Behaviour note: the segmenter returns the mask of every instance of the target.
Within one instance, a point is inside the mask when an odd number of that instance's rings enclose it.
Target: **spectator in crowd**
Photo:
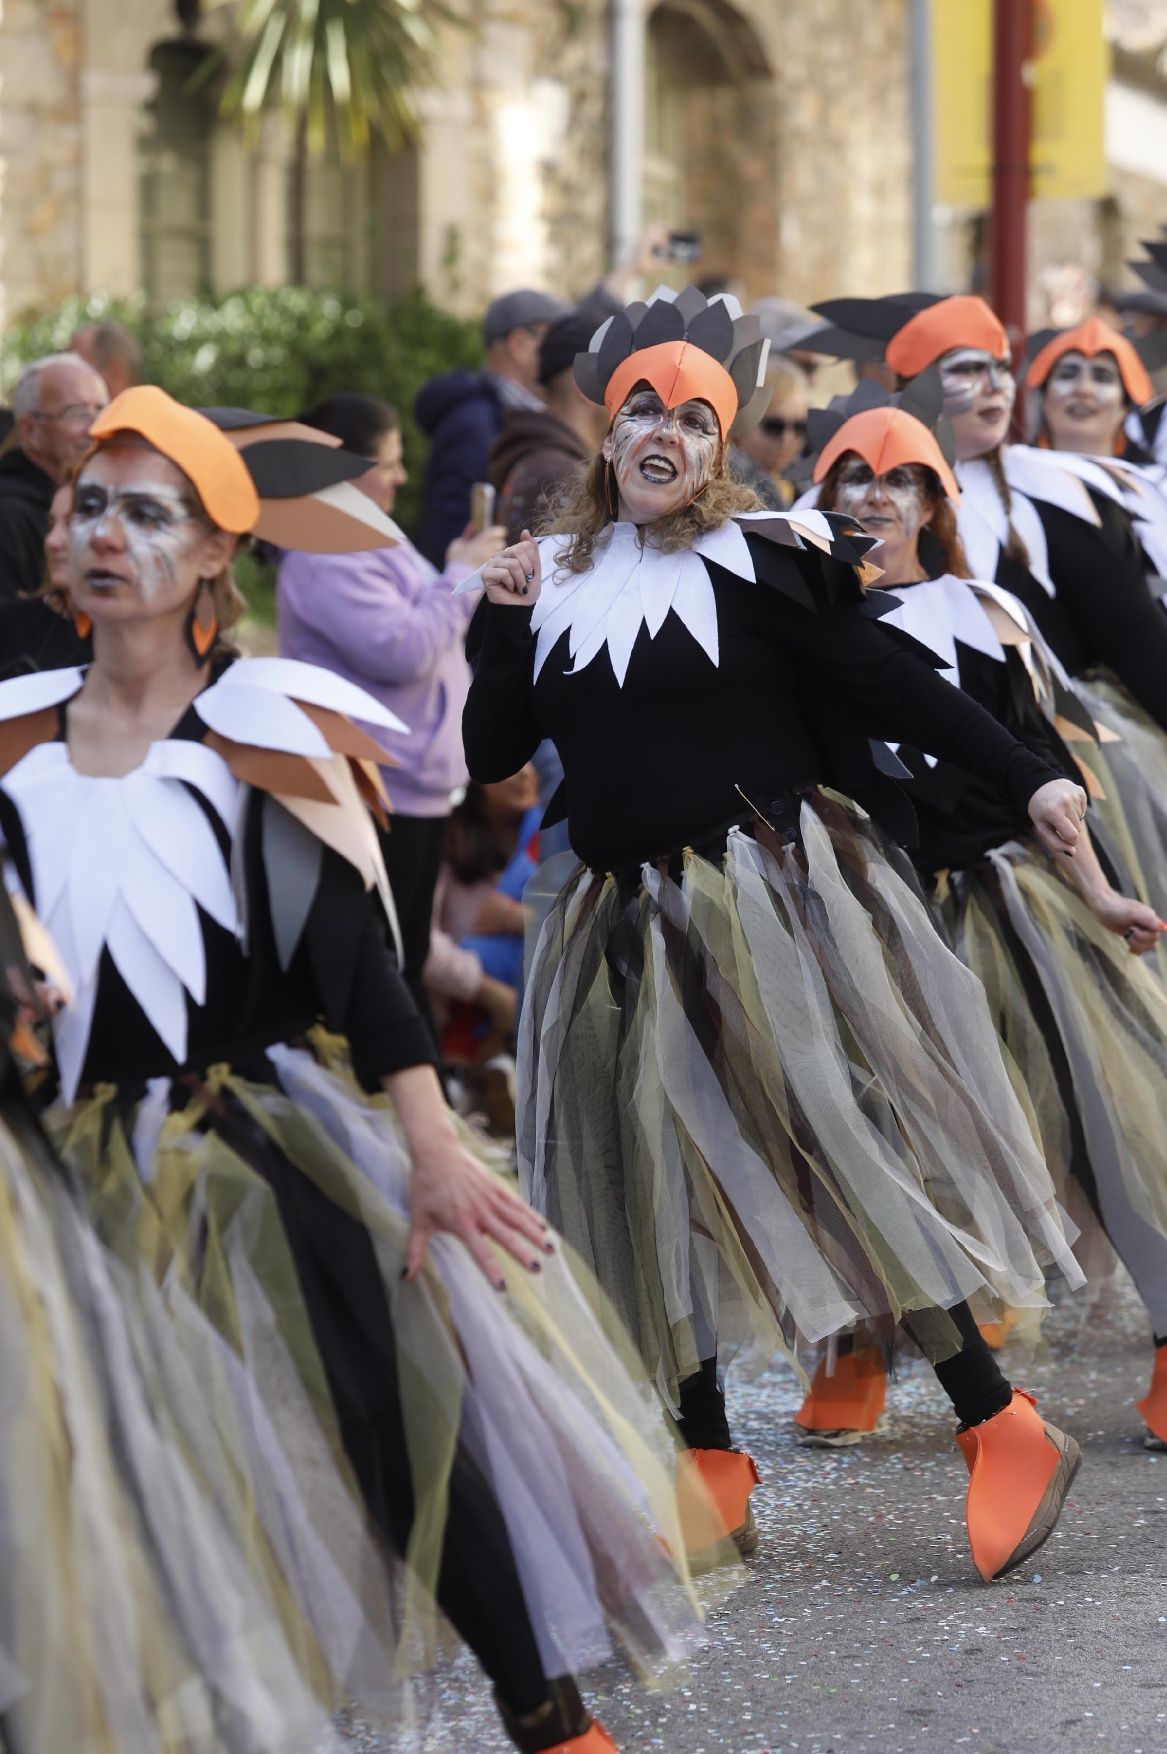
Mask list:
[[[823,357],[808,350],[801,344],[821,326],[824,320],[793,301],[775,296],[759,298],[752,307],[752,313],[758,318],[763,336],[770,340],[770,362],[777,365],[781,358],[788,358],[803,370],[808,388],[813,383],[818,370],[823,363]]]
[[[505,532],[492,526],[477,535],[460,534],[448,545],[441,574],[407,540],[394,547],[343,555],[284,554],[279,567],[277,604],[280,654],[324,666],[365,688],[400,718],[410,734],[376,733],[393,762],[384,775],[394,811],[382,847],[399,913],[404,952],[404,976],[425,1017],[429,1016],[421,975],[428,950],[433,897],[452,800],[467,781],[461,738],[461,713],[470,683],[463,639],[478,593],[454,597],[452,589],[503,545]],[[300,417],[304,422],[338,438],[347,449],[369,460],[369,471],[355,483],[389,514],[406,476],[398,415],[388,404],[354,392],[330,397]]]
[[[75,353],[49,355],[27,366],[19,379],[13,399],[16,443],[0,455],[0,603],[38,591],[45,574],[44,544],[49,525],[50,506],[57,487],[66,481],[88,450],[90,425],[109,399],[100,375]]]
[[[44,546],[44,582],[40,593],[0,603],[0,677],[6,679],[13,674],[71,667],[92,661],[92,641],[87,626],[75,623],[68,593],[68,521],[72,506],[72,481],[56,489],[50,505],[49,526]]]
[[[739,448],[763,471],[776,492],[781,506],[789,507],[797,494],[786,473],[806,448],[809,406],[807,381],[800,367],[788,358],[780,357],[767,373],[772,392],[770,404],[761,422],[738,438]]]
[[[471,488],[476,481],[486,480],[489,451],[500,431],[506,409],[540,410],[543,405],[537,390],[540,344],[549,326],[569,308],[551,294],[523,288],[493,300],[482,321],[487,363],[482,371],[461,368],[430,380],[419,392],[415,406],[417,420],[430,439],[431,447],[426,469],[417,545],[427,560],[439,565],[452,540],[459,536],[468,520]]]
[[[415,418],[432,442],[424,482],[417,546],[429,561],[439,565],[450,541],[461,533],[469,517],[471,487],[487,478],[488,455],[508,409],[539,411],[544,405],[538,391],[540,346],[549,327],[572,308],[560,298],[526,288],[496,298],[486,311],[482,327],[488,355],[484,371],[463,368],[431,379],[420,391],[415,402]],[[580,307],[594,308],[596,326],[626,302],[635,283],[645,274],[658,273],[667,254],[668,228],[656,223],[645,230],[624,259],[614,265],[580,302]]]
[[[76,332],[71,343],[73,350],[96,370],[104,380],[111,399],[140,381],[142,366],[142,350],[135,337],[117,322],[104,321],[90,324]]]
[[[529,764],[507,780],[489,784],[472,783],[450,817],[445,839],[445,855],[435,893],[430,953],[425,966],[425,980],[442,1023],[442,1059],[471,1073],[470,1087],[498,1131],[513,1131],[513,1047],[522,977],[526,917],[522,902],[524,887],[538,867],[540,807],[536,770]]]
[[[573,369],[576,353],[586,352],[595,331],[606,313],[596,305],[584,305],[557,319],[547,330],[539,349],[538,380],[546,405],[537,409],[513,408],[505,410],[501,431],[490,452],[487,477],[497,490],[498,522],[506,528],[508,542],[518,541],[524,528],[532,528],[544,494],[593,457],[606,432],[606,413],[587,400],[576,386]]]

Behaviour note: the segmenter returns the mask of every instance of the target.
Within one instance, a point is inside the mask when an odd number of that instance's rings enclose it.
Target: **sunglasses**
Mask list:
[[[808,424],[806,419],[788,420],[782,417],[766,417],[760,423],[761,430],[771,437],[781,438],[790,433],[802,439],[807,438]]]

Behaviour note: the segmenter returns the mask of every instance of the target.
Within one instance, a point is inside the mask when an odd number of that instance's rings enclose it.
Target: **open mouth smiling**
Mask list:
[[[659,454],[651,454],[643,459],[639,466],[639,472],[646,481],[658,485],[669,485],[677,479],[678,472],[674,464],[667,458]]]

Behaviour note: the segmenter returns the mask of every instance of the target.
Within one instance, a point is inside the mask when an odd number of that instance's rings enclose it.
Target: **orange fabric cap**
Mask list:
[[[132,387],[118,395],[95,420],[89,432],[96,444],[126,432],[139,436],[182,470],[191,482],[208,517],[219,528],[235,535],[250,532],[260,515],[260,501],[249,471],[238,450],[217,426],[201,414],[178,403],[156,385]]]
[[[1150,400],[1154,393],[1150,379],[1135,349],[1128,340],[1106,323],[1096,317],[1056,336],[1041,349],[1031,363],[1026,380],[1029,387],[1043,387],[1057,362],[1068,353],[1080,353],[1090,360],[1104,353],[1111,353],[1116,360],[1124,388],[1131,401],[1138,406]]]
[[[813,476],[815,482],[821,482],[837,460],[849,452],[858,454],[878,476],[905,464],[924,465],[935,472],[945,493],[952,502],[960,503],[960,492],[952,471],[932,433],[913,416],[899,408],[881,407],[864,411],[848,419],[823,449],[816,463]]]
[[[609,414],[614,417],[637,384],[645,381],[658,393],[667,410],[693,399],[705,400],[714,409],[723,439],[739,413],[738,389],[725,367],[699,347],[682,340],[659,343],[633,353],[616,368],[605,389],[604,398]]]
[[[983,349],[995,358],[1007,358],[1010,353],[1008,338],[1003,325],[985,301],[973,295],[958,295],[943,300],[917,313],[893,336],[885,351],[886,363],[903,378],[913,378],[947,352],[957,348],[967,347]]]

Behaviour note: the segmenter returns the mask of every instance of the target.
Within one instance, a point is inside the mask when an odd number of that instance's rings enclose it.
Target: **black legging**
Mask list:
[[[429,949],[434,895],[441,864],[447,817],[426,818],[392,814],[389,827],[379,837],[398,916],[404,956],[402,975],[434,1039],[435,1048],[440,1047],[422,975]]]
[[[959,1303],[943,1313],[955,1324],[962,1341],[960,1351],[933,1367],[963,1429],[983,1422],[1009,1404],[1012,1390],[978,1328],[967,1303]],[[679,1390],[679,1429],[686,1447],[724,1449],[732,1447],[723,1392],[718,1382],[716,1359],[704,1360],[698,1372],[681,1383]],[[920,1344],[927,1321],[906,1316],[902,1324],[906,1332]]]
[[[404,1430],[392,1318],[374,1248],[367,1231],[293,1166],[249,1115],[228,1101],[216,1115],[215,1129],[267,1180],[275,1195],[347,1451],[372,1522],[388,1545],[404,1553],[414,1518],[414,1496]],[[451,1475],[445,1539],[436,1591],[438,1604],[478,1659],[511,1712],[526,1716],[546,1701],[552,1688],[543,1668],[502,1514],[488,1481],[464,1446],[459,1443]]]

